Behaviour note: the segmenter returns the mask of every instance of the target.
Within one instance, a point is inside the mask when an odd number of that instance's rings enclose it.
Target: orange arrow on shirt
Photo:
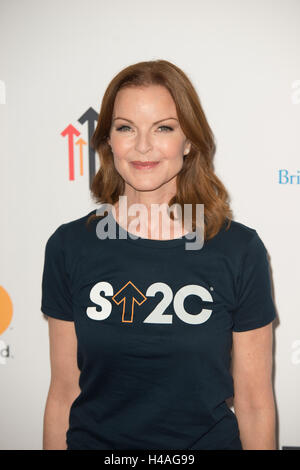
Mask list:
[[[129,281],[111,298],[118,306],[122,301],[123,303],[122,322],[133,322],[134,308],[134,303],[137,303],[139,306],[147,299],[141,291],[130,281]]]

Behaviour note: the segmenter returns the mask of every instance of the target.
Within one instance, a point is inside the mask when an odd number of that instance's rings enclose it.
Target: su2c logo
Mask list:
[[[130,280],[114,295],[113,288],[109,282],[101,281],[96,284],[90,291],[90,298],[93,303],[101,307],[101,311],[97,311],[97,307],[87,307],[86,312],[88,317],[93,320],[104,320],[108,318],[112,310],[112,303],[105,296],[112,296],[112,300],[118,305],[123,303],[122,322],[132,323],[134,318],[134,308],[136,303],[139,307],[150,297],[154,297],[158,291],[163,294],[163,298],[143,321],[144,323],[167,324],[172,324],[173,319],[173,315],[164,313],[173,300],[174,311],[179,318],[186,323],[193,324],[200,324],[206,322],[210,317],[212,313],[212,309],[203,308],[198,314],[190,314],[184,308],[184,302],[187,296],[192,295],[198,296],[205,302],[213,303],[213,299],[209,291],[204,287],[200,285],[194,284],[185,285],[178,290],[174,297],[171,289],[167,283],[157,282],[150,285],[147,290],[145,296]],[[103,291],[104,296],[100,295]]]

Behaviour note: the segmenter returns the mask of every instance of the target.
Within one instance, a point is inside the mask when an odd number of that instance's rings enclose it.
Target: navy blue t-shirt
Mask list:
[[[85,223],[94,210],[83,217],[61,225],[51,235],[46,244],[42,285],[41,311],[48,316],[67,321],[74,321],[78,344],[77,358],[80,371],[79,385],[81,392],[71,406],[66,440],[68,449],[221,449],[230,447],[232,441],[239,441],[238,420],[225,401],[234,395],[233,380],[230,373],[232,338],[232,331],[241,332],[261,327],[273,321],[276,315],[271,293],[271,284],[266,249],[256,230],[233,220],[228,230],[223,226],[219,233],[197,250],[185,250],[186,236],[170,240],[158,240],[142,238],[132,239],[122,227],[117,224],[117,238],[100,239],[96,232],[97,221],[93,221],[88,228]],[[127,236],[126,240],[119,237],[121,232]]]

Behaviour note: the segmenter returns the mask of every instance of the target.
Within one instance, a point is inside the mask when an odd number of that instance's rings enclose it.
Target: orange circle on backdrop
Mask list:
[[[2,334],[8,327],[12,319],[13,311],[13,307],[11,299],[9,295],[5,289],[1,286],[0,287],[0,334]]]

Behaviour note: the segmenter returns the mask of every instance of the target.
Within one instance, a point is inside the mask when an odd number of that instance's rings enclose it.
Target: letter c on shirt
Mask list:
[[[209,291],[202,286],[193,284],[191,284],[183,287],[178,290],[174,298],[174,309],[178,317],[182,320],[187,323],[194,324],[200,324],[206,322],[210,317],[212,313],[212,309],[203,309],[196,315],[187,313],[184,307],[184,302],[185,298],[189,295],[196,295],[200,297],[204,301],[213,302],[213,299]]]

